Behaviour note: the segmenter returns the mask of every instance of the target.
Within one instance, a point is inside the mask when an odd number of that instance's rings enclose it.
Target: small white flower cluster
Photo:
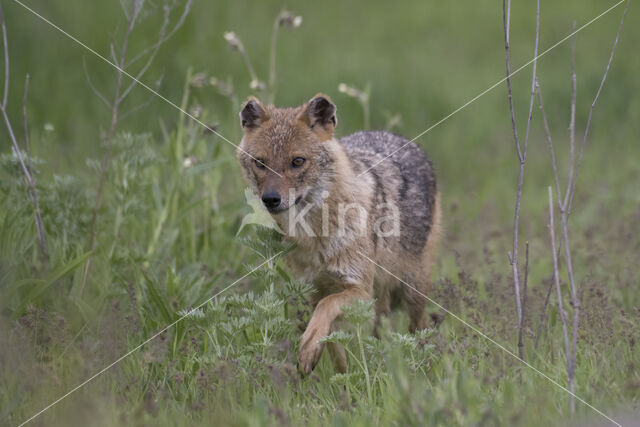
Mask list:
[[[282,26],[292,30],[299,27],[302,23],[303,19],[302,16],[297,16],[293,13],[289,11],[285,10],[280,13],[277,21],[279,26]]]

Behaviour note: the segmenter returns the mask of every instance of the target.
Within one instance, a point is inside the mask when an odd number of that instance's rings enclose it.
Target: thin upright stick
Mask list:
[[[567,206],[574,174],[575,152],[575,128],[576,106],[576,95],[577,93],[575,63],[576,36],[575,32],[576,22],[574,19],[572,30],[574,33],[572,37],[571,52],[571,104],[570,117],[569,132],[570,136],[569,141],[570,152],[569,157],[569,171],[567,183],[567,188],[565,192],[564,202],[560,202],[561,212],[565,211]],[[563,198],[559,192],[558,199],[560,200]]]
[[[565,346],[565,354],[567,366],[567,370],[569,371],[570,361],[569,338],[568,334],[566,313],[565,312],[562,301],[562,291],[560,285],[559,279],[558,258],[556,248],[555,227],[554,223],[553,200],[553,196],[551,186],[548,187],[549,209],[549,227],[552,250],[553,265],[554,269],[553,278],[557,294],[557,302],[563,328],[563,334]]]
[[[510,0],[503,0],[503,23],[504,27],[506,80],[507,84],[509,105],[513,134],[519,161],[519,175],[514,217],[513,238],[513,250],[509,257],[513,275],[519,331],[523,326],[523,315],[522,300],[520,292],[519,274],[518,267],[518,242],[519,220],[524,174],[524,168],[526,160],[529,134],[534,102],[536,83],[537,62],[539,39],[540,13],[540,1],[537,0],[536,17],[536,29],[533,66],[532,71],[531,91],[529,107],[529,111],[523,147],[521,145],[518,136],[513,100],[511,82],[510,47],[510,18],[511,4]]]
[[[269,86],[270,98],[269,103],[275,103],[276,79],[276,61],[277,40],[280,26],[281,18],[281,12],[276,18],[274,22],[272,31],[270,51],[268,84]]]
[[[544,108],[543,99],[539,82],[537,82],[536,86],[536,90],[538,97],[539,107],[542,117],[544,130],[551,156],[553,174],[556,191],[559,200],[561,199],[561,191],[560,187],[558,170],[557,165],[554,148],[546,113]],[[562,209],[561,203],[559,201],[559,207]]]
[[[574,33],[572,40],[571,62],[572,76],[572,93],[570,126],[570,147],[569,174],[564,201],[561,201],[560,195],[558,195],[558,202],[561,207],[562,235],[564,246],[565,256],[565,260],[571,295],[570,301],[573,308],[573,322],[571,330],[571,347],[568,359],[568,383],[570,391],[573,393],[575,388],[575,375],[577,344],[578,327],[580,308],[580,303],[577,296],[577,286],[575,282],[568,230],[568,209],[569,197],[574,177],[573,171],[575,156],[575,130],[576,90],[575,53],[576,37]],[[572,395],[570,401],[571,414],[575,412],[575,400]],[[575,20],[573,26],[575,29]]]
[[[630,0],[628,0],[625,7],[617,32],[611,51],[609,59],[600,84],[590,108],[586,126],[584,133],[576,169],[575,176],[572,183],[567,209],[570,214],[571,211],[572,203],[575,193],[575,187],[577,180],[577,176],[581,166],[585,147],[591,123],[594,108],[599,97],[611,66],[614,55],[619,39],[624,22],[629,6]]]
[[[519,355],[520,359],[524,359],[524,344],[523,339],[524,319],[526,315],[527,293],[528,282],[529,260],[529,243],[527,240],[525,248],[525,266],[524,275],[523,292],[522,307],[523,321],[520,323],[518,331],[518,347]]]
[[[551,155],[554,178],[557,194],[557,201],[561,216],[562,242],[563,246],[570,292],[570,300],[573,314],[570,345],[567,329],[567,319],[561,303],[562,294],[559,284],[557,261],[558,257],[555,247],[555,234],[552,234],[552,242],[554,261],[554,274],[563,325],[567,363],[568,387],[572,394],[570,405],[571,413],[575,413],[575,399],[573,393],[575,389],[575,375],[577,352],[577,345],[582,291],[577,288],[574,274],[568,229],[568,223],[575,191],[577,178],[582,160],[594,108],[608,74],[629,5],[628,1],[620,22],[606,68],[599,87],[591,106],[576,168],[574,174],[575,151],[576,84],[575,59],[575,50],[576,42],[575,34],[572,41],[571,60],[571,111],[569,128],[570,132],[570,147],[569,172],[565,194],[563,198],[560,190],[559,177],[553,144],[543,104],[541,90],[537,84],[538,99],[543,120],[545,133],[548,143]],[[554,233],[553,223],[552,196],[551,188],[549,188],[551,229]]]

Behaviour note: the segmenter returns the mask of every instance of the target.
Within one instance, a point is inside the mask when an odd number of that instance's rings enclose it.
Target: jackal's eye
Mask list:
[[[254,162],[257,168],[260,169],[264,169],[267,167],[262,159],[254,159]]]
[[[305,163],[305,159],[301,157],[297,157],[292,160],[291,165],[295,168],[300,167]]]

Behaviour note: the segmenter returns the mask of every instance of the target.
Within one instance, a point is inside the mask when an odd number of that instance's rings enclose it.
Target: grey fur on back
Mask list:
[[[432,225],[437,189],[435,176],[431,163],[421,149],[414,143],[403,137],[384,131],[360,131],[338,139],[348,155],[354,170],[359,174],[369,169],[366,173],[370,175],[375,183],[374,198],[372,208],[384,203],[396,203],[400,212],[400,244],[408,251],[417,254],[425,247]],[[377,247],[377,236],[373,235]]]

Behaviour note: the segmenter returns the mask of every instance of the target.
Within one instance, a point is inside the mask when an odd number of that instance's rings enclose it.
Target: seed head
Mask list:
[[[234,32],[224,32],[224,37],[231,49],[240,51],[243,50],[243,46],[241,41],[238,37]]]

